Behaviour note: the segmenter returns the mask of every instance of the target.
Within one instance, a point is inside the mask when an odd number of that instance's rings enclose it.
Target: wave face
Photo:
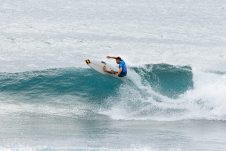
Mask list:
[[[164,95],[171,97],[175,97],[185,92],[193,87],[193,79],[192,70],[190,66],[176,67],[171,65],[165,64],[155,64],[153,65],[145,65],[145,67],[141,68],[137,67],[133,68],[137,74],[138,73],[141,76],[143,85],[144,84],[150,84],[151,87],[156,91]]]
[[[51,69],[40,71],[35,71],[16,73],[0,73],[0,97],[2,109],[5,107],[11,110],[2,111],[6,114],[18,113],[23,114],[29,112],[36,114],[43,114],[71,116],[75,118],[83,118],[87,119],[100,118],[105,118],[129,120],[160,120],[164,121],[169,120],[194,119],[200,118],[211,119],[219,119],[224,120],[225,116],[224,112],[216,114],[219,108],[218,104],[213,105],[202,95],[199,92],[205,91],[194,86],[194,76],[191,67],[187,66],[176,66],[165,64],[150,64],[138,67],[130,67],[127,79],[121,80],[100,74],[91,69],[83,68],[69,68]]]
[[[86,69],[71,68],[67,69],[51,69],[43,71],[39,71],[16,73],[4,73],[0,74],[0,80],[1,84],[0,89],[1,92],[17,93],[21,93],[34,96],[37,95],[74,95],[88,98],[92,100],[100,100],[105,98],[116,94],[121,84],[123,84],[123,81],[103,75],[93,71],[92,69]],[[158,92],[164,95],[170,96],[176,96],[182,93],[193,87],[191,67],[181,67],[179,68],[172,66],[164,64],[160,64],[158,65],[146,65],[143,67],[134,67],[130,69],[136,72],[142,79],[142,84],[146,85],[148,84]]]
[[[90,100],[101,100],[111,95],[115,95],[116,91],[119,86],[120,81],[107,77],[92,71],[91,69],[48,69],[50,70],[18,73],[14,73],[10,74],[4,73],[0,75],[0,81],[2,84],[0,87],[0,92],[16,93],[14,94],[20,93],[29,96],[36,97],[40,96],[45,96],[72,95],[87,98]]]

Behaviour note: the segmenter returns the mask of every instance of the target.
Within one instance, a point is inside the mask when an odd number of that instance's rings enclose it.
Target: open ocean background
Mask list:
[[[30,150],[53,151],[58,150],[119,151],[222,151],[226,151],[226,0],[220,0],[84,0],[0,0],[0,150]],[[88,67],[83,60],[87,59],[104,60],[111,64],[116,66],[113,60],[107,60],[105,55],[115,55],[120,56],[127,62],[128,70],[128,77],[123,81],[99,74]]]

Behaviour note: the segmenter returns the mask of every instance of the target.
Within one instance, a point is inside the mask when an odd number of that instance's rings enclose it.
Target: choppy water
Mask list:
[[[101,0],[68,0],[64,1],[42,0],[37,1],[33,0],[13,1],[1,1],[0,12],[0,150],[130,150],[177,151],[214,151],[222,151],[226,150],[226,62],[226,24],[225,1],[201,0],[202,1],[185,0],[177,1],[173,0],[127,1],[111,0],[107,1]],[[93,59],[104,60],[114,65],[113,61],[105,59],[106,55],[121,55],[128,65],[128,78],[121,80],[99,74],[86,66],[84,60],[88,58]]]

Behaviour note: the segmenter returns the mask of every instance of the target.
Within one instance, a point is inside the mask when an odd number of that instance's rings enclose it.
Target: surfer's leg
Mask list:
[[[107,70],[105,65],[103,68],[103,71],[107,73],[112,74],[112,71]]]
[[[110,70],[110,71],[106,69],[106,66],[104,66],[103,69],[104,72],[111,74],[116,74],[117,72],[113,70]]]
[[[127,72],[125,73],[122,72],[122,73],[117,76],[120,77],[125,77],[127,74]]]

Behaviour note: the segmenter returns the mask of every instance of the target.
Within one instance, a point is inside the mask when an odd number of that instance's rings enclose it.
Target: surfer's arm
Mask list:
[[[117,76],[121,74],[122,72],[122,68],[119,68],[118,72],[116,74]]]
[[[103,67],[104,72],[106,72],[110,74],[117,74],[117,72],[112,70],[108,70],[107,71],[106,66]]]
[[[112,71],[105,70],[105,72],[109,73],[110,74],[114,74],[116,72]]]
[[[117,57],[109,56],[106,57],[109,59],[117,59]]]

